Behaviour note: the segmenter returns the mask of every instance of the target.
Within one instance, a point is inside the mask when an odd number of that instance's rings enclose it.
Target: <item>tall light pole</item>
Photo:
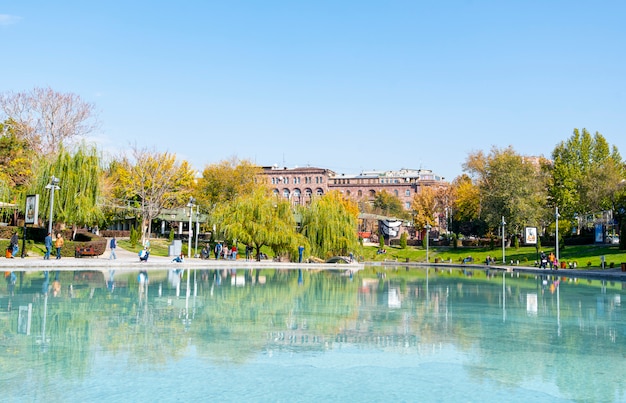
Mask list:
[[[559,262],[559,239],[558,226],[558,222],[560,215],[558,211],[558,207],[555,207],[555,232],[556,242],[555,240],[556,261]]]
[[[60,183],[60,179],[54,176],[51,176],[49,184],[45,186],[46,189],[50,189],[50,211],[49,218],[48,233],[52,234],[53,218],[53,216],[54,194],[55,190],[59,190],[61,188],[57,185]]]
[[[192,226],[193,208],[195,205],[195,199],[191,196],[189,202],[186,207],[189,207],[189,226],[188,247],[188,258],[191,258],[191,253],[192,249],[191,247],[192,243],[193,230]]]
[[[432,228],[430,224],[426,224],[426,226],[424,227],[426,230],[426,263],[429,263],[429,233],[431,228]]]
[[[503,215],[502,218],[501,222],[502,232],[502,262],[505,263],[506,263],[505,252],[505,227],[506,223]]]
[[[195,232],[195,249],[194,254],[197,258],[198,254],[198,246],[199,226],[199,205],[197,205],[196,208],[196,213]]]

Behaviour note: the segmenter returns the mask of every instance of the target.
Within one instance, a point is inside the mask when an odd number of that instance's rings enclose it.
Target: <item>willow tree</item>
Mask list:
[[[257,188],[251,192],[240,195],[232,200],[217,206],[213,215],[213,219],[218,231],[222,232],[230,239],[254,247],[258,259],[262,247],[269,246],[276,255],[287,253],[294,254],[303,238],[296,232],[296,224],[293,212],[288,201],[272,195],[268,188]]]
[[[301,232],[308,241],[312,255],[323,258],[327,258],[336,255],[345,255],[358,250],[359,246],[357,231],[358,207],[355,202],[344,198],[339,191],[330,191],[326,195],[313,198],[310,205],[301,210],[302,217]]]
[[[51,175],[60,179],[59,189],[55,191],[53,212],[55,221],[76,226],[87,225],[92,225],[99,222],[103,217],[99,202],[101,198],[103,172],[99,153],[95,147],[82,144],[72,153],[62,147],[54,159],[43,159],[39,161],[34,182],[29,191],[43,195],[50,192],[46,187],[50,182]],[[50,197],[40,197],[40,204],[39,209],[41,216],[49,218],[50,204]]]

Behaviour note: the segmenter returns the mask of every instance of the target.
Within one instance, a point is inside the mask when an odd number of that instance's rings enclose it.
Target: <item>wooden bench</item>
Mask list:
[[[89,256],[92,257],[96,256],[97,258],[98,254],[96,252],[94,247],[76,247],[75,253],[75,257],[77,258],[81,258],[85,256]]]

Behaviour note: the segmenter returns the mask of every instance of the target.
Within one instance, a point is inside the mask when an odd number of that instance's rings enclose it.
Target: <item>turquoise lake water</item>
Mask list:
[[[239,401],[284,402],[302,401],[409,402],[626,402],[626,317],[621,301],[626,285],[620,282],[453,269],[437,270],[375,267],[351,275],[336,272],[219,270],[182,272],[149,272],[147,281],[136,272],[70,272],[48,273],[16,273],[14,285],[9,278],[0,289],[0,401]]]

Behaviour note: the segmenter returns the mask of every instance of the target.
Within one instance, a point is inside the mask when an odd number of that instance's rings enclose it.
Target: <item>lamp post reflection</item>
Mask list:
[[[189,202],[186,207],[189,207],[189,222],[188,229],[189,227],[188,242],[188,258],[191,258],[192,244],[193,231],[192,226],[193,208],[195,205],[195,199],[191,196]]]
[[[501,222],[502,240],[502,262],[505,263],[506,263],[505,251],[505,227],[506,223],[503,215],[502,218]]]
[[[556,261],[559,262],[559,231],[559,226],[558,228],[559,223],[559,219],[560,215],[558,211],[558,207],[555,207],[555,253]]]

